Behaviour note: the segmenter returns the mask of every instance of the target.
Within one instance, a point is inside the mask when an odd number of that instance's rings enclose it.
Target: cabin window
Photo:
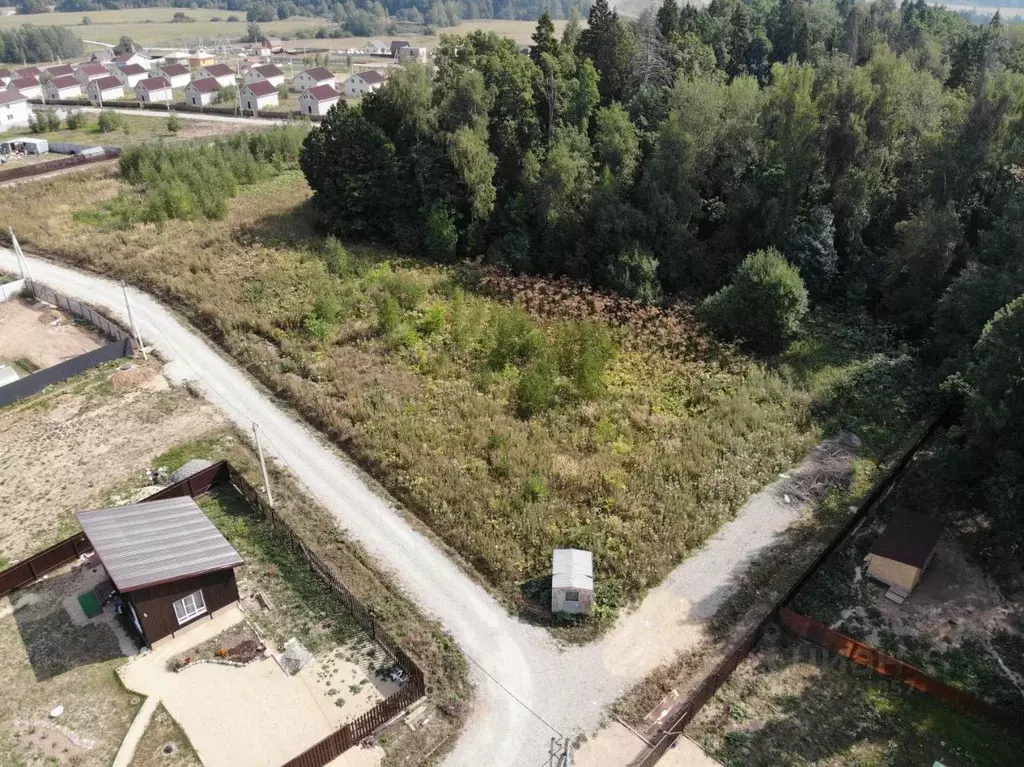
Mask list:
[[[173,605],[179,625],[186,623],[194,618],[207,612],[204,598],[201,589],[173,603]]]
[[[565,601],[570,602],[580,602],[580,592],[575,590],[567,590],[565,593]]]

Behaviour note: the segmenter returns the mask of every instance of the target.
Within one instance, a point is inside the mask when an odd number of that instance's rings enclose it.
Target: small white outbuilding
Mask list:
[[[574,549],[558,549],[553,552],[551,607],[553,613],[589,614],[593,608],[594,590],[592,555],[590,551]]]

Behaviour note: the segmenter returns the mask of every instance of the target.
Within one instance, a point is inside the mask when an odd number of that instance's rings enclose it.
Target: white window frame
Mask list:
[[[201,590],[198,590],[172,603],[179,626],[189,622],[207,612],[207,607]]]

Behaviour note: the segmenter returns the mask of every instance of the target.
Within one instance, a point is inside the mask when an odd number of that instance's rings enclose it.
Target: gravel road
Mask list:
[[[388,570],[423,610],[439,619],[470,660],[477,689],[475,706],[461,738],[448,759],[448,764],[540,767],[546,763],[551,735],[594,731],[607,705],[664,661],[702,641],[703,624],[736,585],[754,557],[803,512],[803,503],[784,504],[777,489],[758,494],[694,557],[683,563],[629,615],[624,615],[601,641],[584,647],[562,648],[542,629],[518,622],[419,531],[331,445],[276,404],[271,397],[173,312],[144,293],[129,288],[135,318],[143,337],[169,361],[165,370],[174,381],[193,380],[211,402],[241,429],[249,430],[254,420],[265,434],[268,453],[288,466],[320,503]],[[119,284],[30,256],[30,266],[35,278],[59,291],[102,307],[123,320],[126,312]],[[13,252],[0,247],[0,269],[19,271]]]

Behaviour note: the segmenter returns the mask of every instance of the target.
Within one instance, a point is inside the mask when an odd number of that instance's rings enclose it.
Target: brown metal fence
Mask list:
[[[943,683],[909,664],[802,615],[787,607],[782,607],[778,614],[778,621],[782,627],[794,634],[878,673],[891,678],[962,710],[978,716],[1014,733],[1024,733],[1024,720],[993,705],[962,689]]]
[[[47,573],[76,559],[83,553],[91,551],[91,546],[83,533],[79,533],[52,546],[15,565],[8,568],[0,573],[0,597],[31,583]]]
[[[21,166],[0,171],[0,184],[11,181],[40,175],[68,168],[104,162],[118,158],[121,153],[121,149],[116,147],[104,148],[104,153],[90,156],[74,155],[36,164]]]
[[[862,501],[857,510],[755,628],[743,636],[733,649],[698,686],[679,699],[661,719],[668,723],[652,738],[654,745],[631,762],[631,767],[652,767],[675,742],[702,707],[710,700],[735,669],[756,646],[763,631],[807,583],[828,558],[871,511],[887,496],[916,454],[946,421],[948,415],[944,413],[936,417]]]

